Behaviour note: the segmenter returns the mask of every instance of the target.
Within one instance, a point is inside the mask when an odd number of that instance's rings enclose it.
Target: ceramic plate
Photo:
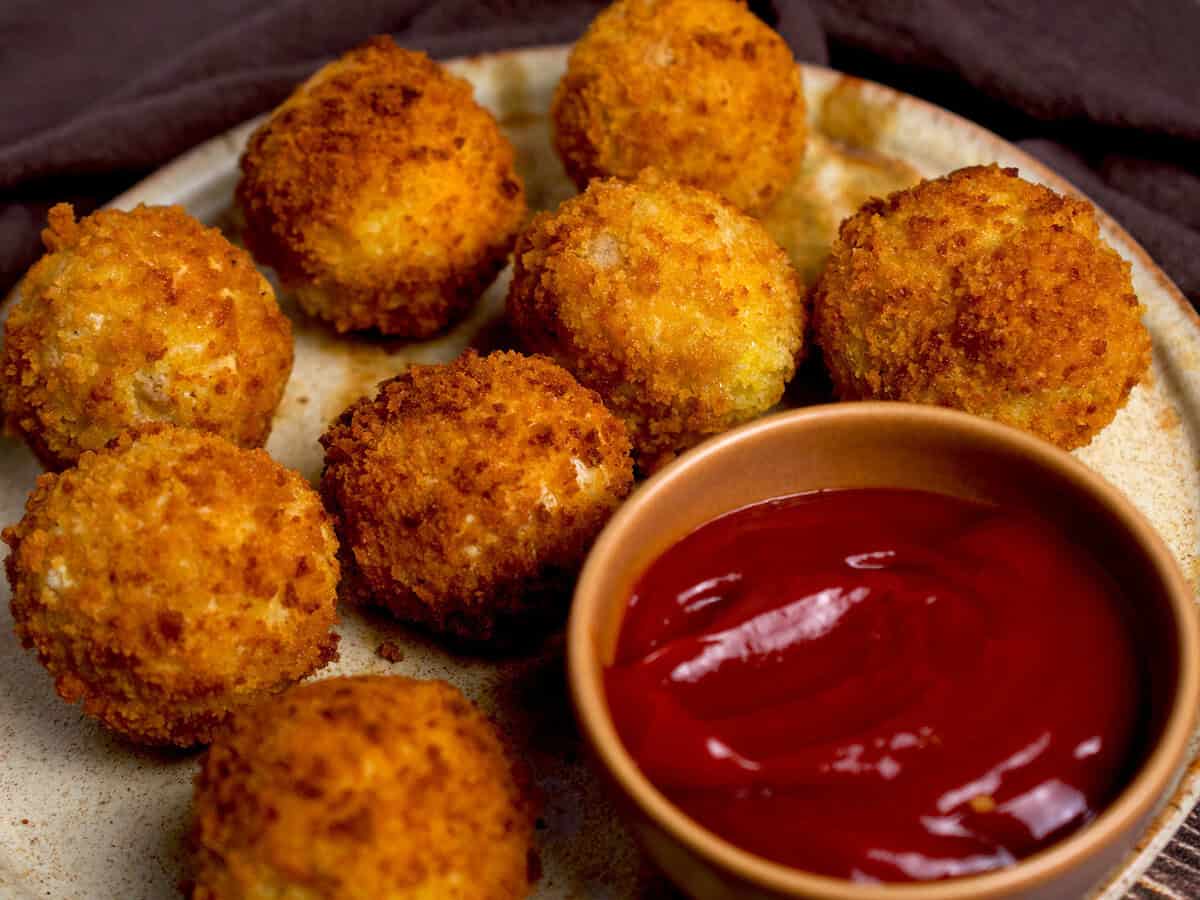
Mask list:
[[[197,754],[139,750],[114,738],[54,696],[50,678],[12,636],[6,583],[0,590],[0,890],[3,897],[150,898],[175,896],[184,865],[182,845]],[[387,672],[448,679],[497,717],[523,750],[547,799],[538,834],[544,873],[535,895],[543,898],[662,896],[664,884],[641,859],[583,759],[565,690],[561,641],[553,640],[537,655],[501,663],[451,655],[384,618],[347,609],[341,623],[341,661],[320,674]],[[766,220],[807,280],[818,271],[839,222],[866,198],[966,165],[997,161],[1067,193],[1075,190],[1029,156],[965,120],[889,89],[807,65],[803,70],[814,135],[803,171]],[[1153,371],[1110,426],[1076,456],[1119,486],[1155,524],[1196,584],[1200,497],[1200,323],[1179,292],[1126,233],[1102,214],[1101,227],[1108,241],[1129,261],[1155,347]],[[286,295],[280,298],[295,327],[296,365],[267,447],[277,459],[315,480],[322,460],[316,436],[348,403],[413,362],[449,361],[471,343],[486,348],[503,342],[502,330],[490,327],[501,311],[508,273],[489,289],[473,316],[437,340],[417,344],[338,337],[300,313]],[[474,84],[478,99],[495,113],[516,146],[533,208],[551,208],[574,192],[551,147],[546,110],[565,65],[566,48],[543,48],[490,55],[449,64]],[[250,122],[187,153],[113,202],[115,206],[175,203],[237,235],[230,207],[240,150],[256,122]],[[1102,893],[1115,898],[1131,885],[1177,827],[1200,790],[1200,777],[1194,767],[1137,852]],[[39,469],[22,444],[0,440],[0,522],[15,522]],[[392,664],[375,653],[384,639],[401,645],[404,659]],[[803,386],[790,392],[793,402],[814,397]]]

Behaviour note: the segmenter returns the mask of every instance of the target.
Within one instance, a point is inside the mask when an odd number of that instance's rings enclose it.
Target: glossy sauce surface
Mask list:
[[[768,501],[717,518],[682,539],[651,564],[635,584],[605,685],[617,731],[643,772],[671,801],[708,829],[753,853],[808,871],[863,881],[927,880],[978,873],[1006,865],[1054,842],[1093,819],[1124,785],[1137,752],[1140,673],[1116,585],[1093,558],[1036,518],[951,497],[909,490],[865,489],[821,492]]]

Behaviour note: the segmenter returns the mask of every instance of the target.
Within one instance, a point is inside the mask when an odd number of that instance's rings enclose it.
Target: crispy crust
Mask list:
[[[0,368],[0,398],[6,425],[28,442],[48,469],[59,470],[73,463],[83,451],[99,449],[126,428],[151,422],[166,422],[215,432],[247,448],[264,444],[294,361],[290,325],[278,308],[271,288],[244,251],[230,244],[216,228],[206,228],[178,207],[138,207],[132,211],[103,210],[76,222],[69,204],[52,208],[43,237],[48,253],[30,269],[20,286],[20,297],[7,318]]]
[[[867,204],[842,225],[826,269],[814,291],[814,330],[840,398],[906,400],[954,407],[1020,427],[1068,449],[1087,444],[1115,415],[1150,364],[1150,339],[1140,320],[1142,309],[1132,288],[1129,265],[1101,239],[1092,206],[1020,179],[1015,168],[970,167]]]
[[[568,373],[548,360],[504,352],[481,357],[471,351],[448,366],[416,366],[379,386],[378,393],[352,404],[321,438],[326,453],[320,491],[336,520],[343,546],[344,594],[355,600],[384,606],[399,617],[471,640],[514,639],[516,631],[564,617],[572,581],[591,542],[633,483],[629,443],[621,423],[607,411],[595,393],[580,387]]]
[[[313,490],[297,474],[277,464],[262,450],[243,450],[216,436],[168,426],[151,426],[139,434],[123,433],[109,449],[83,454],[76,469],[40,476],[20,523],[4,530],[15,630],[24,647],[34,647],[65,701],[84,703],[84,712],[136,742],[187,746],[210,741],[231,710],[284,687],[336,658],[335,605],[339,569],[333,527]]]
[[[798,279],[785,254],[759,223],[711,193],[679,185],[647,170],[632,184],[614,179],[592,181],[585,193],[565,202],[555,213],[539,215],[518,241],[506,312],[526,349],[551,356],[599,394],[628,427],[642,469],[651,469],[700,440],[753,418],[778,403],[803,351],[804,315]]]
[[[532,842],[535,807],[525,773],[509,756],[494,726],[455,688],[442,681],[419,681],[397,676],[362,676],[325,679],[303,685],[240,715],[205,755],[196,782],[192,835],[196,864],[195,900],[235,900],[252,896],[350,900],[438,898],[442,900],[514,900],[528,895],[536,865]]]
[[[598,15],[584,36],[572,49],[566,73],[555,94],[551,109],[555,145],[569,175],[581,190],[591,178],[603,176],[634,177],[644,167],[655,166],[679,181],[715,191],[745,210],[761,213],[790,181],[802,162],[806,138],[805,106],[800,72],[785,41],[736,0],[620,0]]]
[[[253,134],[242,158],[236,201],[246,217],[245,241],[257,260],[274,268],[307,311],[331,322],[338,331],[377,328],[388,334],[426,338],[465,313],[501,269],[525,214],[524,187],[514,168],[514,151],[491,115],[473,100],[471,86],[420,53],[399,49],[390,37],[376,37],[320,70],[304,84]]]

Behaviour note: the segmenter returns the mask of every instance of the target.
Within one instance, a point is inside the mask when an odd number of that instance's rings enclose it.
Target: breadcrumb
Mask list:
[[[245,241],[257,260],[271,267],[308,312],[332,323],[338,331],[369,329],[415,338],[431,336],[465,313],[503,267],[525,213],[524,186],[514,167],[514,150],[491,115],[473,100],[471,86],[421,53],[400,49],[389,36],[368,41],[311,76],[253,135],[242,158],[236,200],[246,219]]]
[[[792,179],[802,162],[806,139],[805,105],[800,72],[785,41],[737,0],[619,0],[599,14],[571,52],[566,73],[555,94],[551,109],[555,145],[568,173],[581,190],[591,178],[606,176],[632,178],[645,167],[655,167],[681,182],[712,190],[749,212],[762,212]]]
[[[11,549],[7,564],[16,633],[24,646],[34,648],[64,700],[84,703],[84,712],[135,742],[186,746],[208,742],[233,709],[279,690],[336,658],[335,605],[339,569],[333,528],[315,492],[297,474],[278,465],[262,450],[243,450],[218,437],[168,426],[151,426],[140,434],[123,434],[110,449],[83,454],[76,469],[40,476],[20,523],[2,532]]]
[[[59,470],[73,463],[83,451],[99,449],[126,428],[158,421],[215,432],[246,448],[264,444],[294,361],[290,325],[278,308],[272,289],[244,251],[234,246],[215,228],[206,228],[179,207],[138,207],[131,211],[102,210],[76,222],[70,205],[60,204],[52,208],[43,238],[48,252],[26,275],[7,321],[0,370],[0,401],[7,426],[26,440],[48,469]]]
[[[383,606],[399,617],[474,641],[519,639],[520,629],[564,618],[575,574],[594,537],[633,484],[629,442],[621,423],[607,411],[595,393],[579,386],[570,374],[548,360],[509,352],[481,357],[471,351],[448,365],[418,366],[380,385],[378,393],[351,405],[320,439],[326,452],[320,490],[339,527],[345,571],[343,594],[357,601]]]
[[[1068,449],[1084,445],[1113,418],[1150,364],[1150,343],[1131,282],[1130,266],[1101,239],[1092,206],[1020,179],[1016,170],[992,166],[967,168],[871,202],[844,223],[814,294],[814,330],[840,398],[898,400],[951,406],[1022,428]]]
[[[404,650],[394,641],[387,640],[380,643],[376,649],[376,654],[380,657],[390,662],[395,663],[402,661],[405,657]]]

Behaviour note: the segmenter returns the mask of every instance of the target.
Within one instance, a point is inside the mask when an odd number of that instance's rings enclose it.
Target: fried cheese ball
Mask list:
[[[551,361],[508,352],[481,357],[471,351],[448,365],[415,367],[381,384],[377,394],[354,403],[320,439],[326,451],[320,490],[340,532],[345,573],[342,591],[351,599],[385,607],[398,617],[472,641],[520,642],[520,634],[563,618],[575,575],[592,541],[632,484],[632,465],[626,431],[597,398]]]
[[[1084,445],[1112,419],[1150,364],[1150,342],[1132,286],[1129,265],[1101,239],[1092,205],[1020,179],[1015,168],[971,167],[870,202],[843,223],[826,268],[814,291],[814,331],[841,399],[897,400],[950,406],[1021,428],[1068,449]]]
[[[390,37],[376,37],[320,70],[306,82],[254,133],[242,158],[236,200],[245,217],[244,240],[257,260],[272,267],[307,312],[331,322],[338,331],[377,329],[386,334],[419,338],[435,334],[467,311],[503,267],[525,213],[524,187],[514,168],[514,150],[489,112],[474,102],[471,85],[420,53],[400,49]]]
[[[805,317],[798,279],[784,252],[759,223],[712,194],[664,180],[651,170],[634,182],[599,180],[551,214],[539,215],[518,241],[506,312],[526,349],[552,357],[595,391],[627,425],[642,470],[650,470],[703,439],[754,418],[779,401],[802,353]]]
[[[645,167],[655,167],[679,181],[715,191],[746,211],[761,213],[792,179],[802,162],[806,138],[805,104],[800,71],[785,41],[737,0],[619,0],[597,17],[571,52],[566,73],[558,87],[551,106],[555,146],[569,175],[581,190],[591,178],[606,176],[632,178]]]
[[[524,771],[515,766],[491,722],[457,690],[443,681],[421,681],[398,676],[334,677],[304,684],[238,715],[204,756],[195,787],[192,833],[195,861],[194,900],[244,900],[267,897],[332,900],[514,900],[527,896],[536,867],[533,845],[534,804]]]
[[[83,701],[85,713],[134,742],[186,746],[209,742],[232,710],[282,689],[336,657],[335,612],[338,567],[335,534],[317,495],[299,475],[275,463],[263,450],[244,450],[217,436],[169,426],[152,426],[139,435],[125,433],[108,449],[83,454],[76,469],[40,476],[20,522],[2,533],[12,550],[6,562],[16,634],[52,674],[58,694],[69,702]]]
[[[83,451],[99,449],[125,429],[154,421],[213,431],[247,448],[264,444],[293,364],[291,326],[278,308],[272,289],[244,251],[234,246],[215,228],[206,228],[179,207],[140,206],[130,212],[103,209],[76,223],[71,206],[61,203],[52,209],[43,237],[48,253],[28,271],[6,323],[0,367],[0,400],[6,425],[24,438],[48,469],[59,470],[73,463]]]

